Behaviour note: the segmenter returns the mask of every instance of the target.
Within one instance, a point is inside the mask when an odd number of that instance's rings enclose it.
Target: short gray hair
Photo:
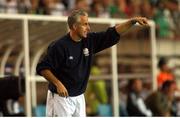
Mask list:
[[[76,10],[72,11],[70,15],[69,14],[67,22],[70,29],[72,29],[73,25],[78,22],[80,16],[88,16],[88,14],[85,10],[81,9]]]

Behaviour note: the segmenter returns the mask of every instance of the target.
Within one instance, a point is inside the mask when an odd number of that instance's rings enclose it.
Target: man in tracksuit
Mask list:
[[[49,116],[86,116],[85,102],[83,93],[85,92],[90,73],[90,70],[94,54],[95,54],[118,43],[121,34],[125,32],[137,22],[141,25],[147,26],[147,19],[142,17],[137,17],[130,19],[123,23],[117,25],[113,27],[109,27],[106,31],[89,33],[90,27],[88,21],[88,14],[83,10],[74,10],[69,16],[67,22],[70,30],[67,34],[55,41],[50,44],[48,48],[47,52],[43,59],[38,63],[37,68],[37,73],[42,76],[49,81],[49,88],[47,98],[47,102],[46,115]]]

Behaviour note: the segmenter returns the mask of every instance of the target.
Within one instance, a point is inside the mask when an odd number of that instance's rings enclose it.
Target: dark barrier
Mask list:
[[[11,99],[17,100],[20,96],[24,95],[25,89],[25,82],[24,78],[20,77],[12,76],[7,76],[9,77],[0,78],[0,100],[4,100]]]
[[[15,111],[10,110],[8,109],[13,109],[14,107],[13,108],[14,103],[12,102],[18,102],[18,99],[23,96],[24,96],[25,90],[25,79],[23,77],[11,76],[6,76],[8,77],[0,78],[0,111],[3,116],[24,116],[24,113],[19,111],[18,113],[13,112]],[[8,101],[13,101],[10,103],[6,101]],[[11,108],[8,107],[11,106]]]

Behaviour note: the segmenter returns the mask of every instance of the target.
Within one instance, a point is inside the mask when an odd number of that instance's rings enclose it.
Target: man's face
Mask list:
[[[79,38],[86,38],[87,37],[87,33],[90,31],[90,27],[88,21],[88,16],[80,16],[78,23],[76,23],[76,29],[75,27],[76,34],[77,34]]]
[[[140,80],[136,80],[134,84],[134,90],[139,93],[140,92],[142,91],[142,81]]]

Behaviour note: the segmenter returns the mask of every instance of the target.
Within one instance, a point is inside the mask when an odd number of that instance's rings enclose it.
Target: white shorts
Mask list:
[[[48,90],[47,98],[46,109],[46,116],[49,117],[69,117],[67,116],[72,117],[70,116],[79,117],[85,117],[86,115],[86,110],[85,103],[84,94],[78,95],[80,96],[70,97],[62,97],[55,93],[52,93],[52,92]]]

